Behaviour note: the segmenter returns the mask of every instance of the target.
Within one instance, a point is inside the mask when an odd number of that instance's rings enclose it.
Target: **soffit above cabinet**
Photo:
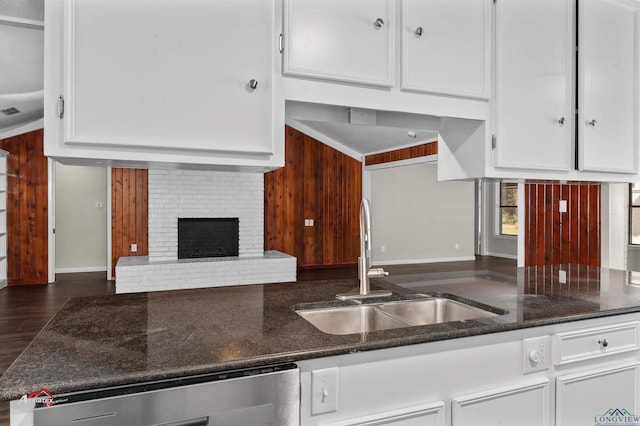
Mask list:
[[[286,123],[300,131],[360,161],[363,156],[380,152],[384,152],[437,140],[441,118],[427,115],[378,110],[373,110],[332,105],[315,104],[300,102],[286,101]]]

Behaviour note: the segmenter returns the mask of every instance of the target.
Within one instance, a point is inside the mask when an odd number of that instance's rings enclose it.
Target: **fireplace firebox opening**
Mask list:
[[[178,259],[239,256],[239,218],[178,218]]]

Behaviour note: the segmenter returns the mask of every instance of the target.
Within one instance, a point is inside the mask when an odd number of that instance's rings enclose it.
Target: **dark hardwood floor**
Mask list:
[[[0,376],[4,372],[68,299],[72,297],[109,295],[115,293],[115,284],[111,281],[107,281],[105,273],[57,274],[55,284],[11,287],[0,289]],[[516,264],[514,260],[491,257],[479,257],[473,261],[388,266],[384,268],[393,275],[404,275],[434,272],[493,269],[498,268],[515,268]],[[298,271],[298,281],[326,280],[348,278],[357,278],[357,266]],[[0,402],[0,425],[9,425],[9,403]]]
[[[69,298],[80,296],[93,296],[115,294],[115,286],[113,282],[106,280],[106,272],[92,273],[64,274],[56,275],[56,284],[42,285],[12,286],[0,290],[0,375],[4,372]],[[9,425],[9,403],[0,401],[0,425]]]

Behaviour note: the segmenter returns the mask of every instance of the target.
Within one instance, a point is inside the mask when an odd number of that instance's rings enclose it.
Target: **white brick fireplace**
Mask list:
[[[263,209],[264,201],[263,174],[254,173],[212,172],[171,170],[149,170],[149,261],[176,260],[178,236],[177,218],[217,217],[239,217],[239,257],[263,255],[264,228]]]
[[[178,170],[153,170],[149,171],[149,256],[121,257],[116,267],[116,293],[263,283],[296,281],[296,258],[273,251],[264,252],[264,192],[263,175],[258,173],[215,172]],[[178,218],[224,218],[237,217],[239,221],[239,256],[201,259],[178,259]]]

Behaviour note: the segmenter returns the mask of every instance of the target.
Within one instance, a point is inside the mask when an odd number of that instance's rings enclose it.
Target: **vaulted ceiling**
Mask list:
[[[44,43],[44,27],[43,18],[44,0],[3,0],[0,4],[0,70],[0,134],[41,119],[43,115]]]

